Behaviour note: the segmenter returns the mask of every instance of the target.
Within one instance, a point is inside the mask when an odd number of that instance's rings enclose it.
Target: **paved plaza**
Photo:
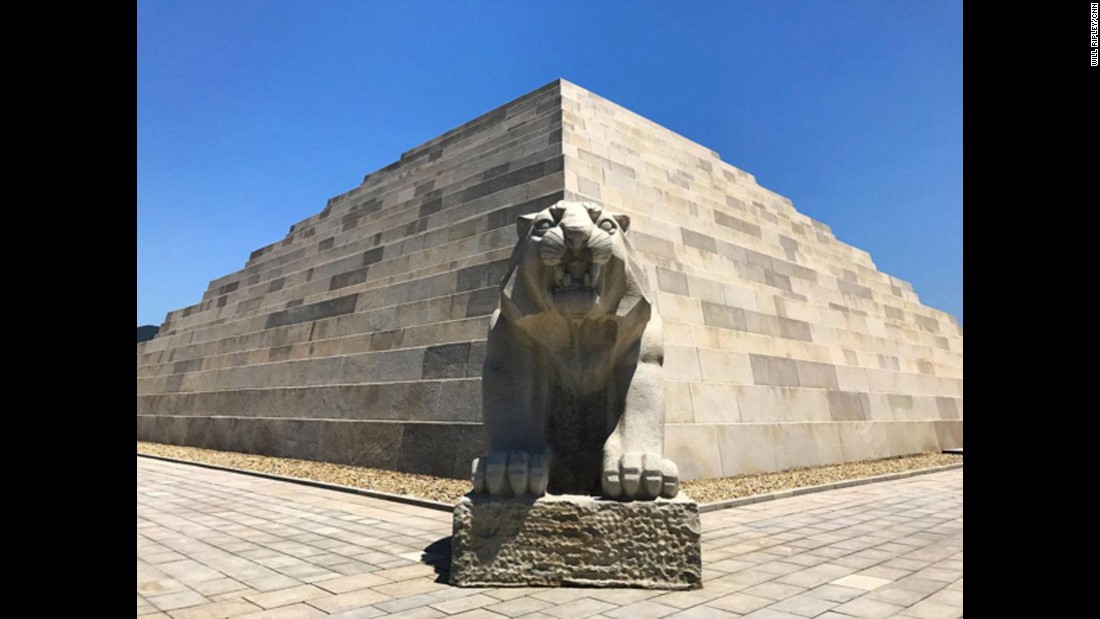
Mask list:
[[[703,589],[675,592],[630,589],[456,588],[447,584],[451,514],[447,512],[265,478],[137,457],[137,613],[138,617],[283,619],[325,617],[364,618],[386,616],[414,618],[593,617],[636,619],[675,617],[772,619],[878,617],[949,618],[962,617],[963,530],[961,469],[787,498],[702,514]]]

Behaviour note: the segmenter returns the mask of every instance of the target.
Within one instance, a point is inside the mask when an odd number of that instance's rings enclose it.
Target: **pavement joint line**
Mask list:
[[[963,468],[963,462],[944,466],[891,473],[869,477],[845,480],[824,484],[790,489],[738,498],[699,504],[699,513],[705,513],[762,502],[827,491],[888,481],[892,481],[915,476],[959,469]],[[303,478],[290,477],[250,470],[155,455],[138,453],[138,457],[237,473],[263,478],[293,483],[413,505],[440,511],[452,512],[455,505],[431,500],[336,484]]]

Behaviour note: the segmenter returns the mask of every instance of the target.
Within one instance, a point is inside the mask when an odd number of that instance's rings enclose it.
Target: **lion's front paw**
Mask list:
[[[548,480],[549,466],[549,456],[543,453],[538,453],[519,451],[497,451],[473,461],[473,484],[475,493],[487,493],[494,496],[518,496],[530,493],[536,496],[545,494]]]
[[[605,461],[601,478],[603,493],[606,498],[637,499],[655,498],[661,496],[668,498],[675,497],[679,489],[678,468],[674,462],[654,454],[629,453],[622,456],[617,462],[612,458]]]

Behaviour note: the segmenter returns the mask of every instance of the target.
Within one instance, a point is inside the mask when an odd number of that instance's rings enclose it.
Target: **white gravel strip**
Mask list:
[[[309,480],[322,483],[452,504],[472,489],[469,481],[338,464],[219,451],[198,448],[143,442],[138,442],[137,453],[240,470],[257,472],[280,477]],[[722,478],[684,481],[681,488],[700,505],[710,505],[710,509],[740,504],[739,499],[765,500],[764,496],[780,493],[800,494],[805,491],[822,490],[850,485],[852,481],[880,477],[893,478],[916,471],[933,470],[962,464],[962,454],[927,453],[923,454],[784,471]]]

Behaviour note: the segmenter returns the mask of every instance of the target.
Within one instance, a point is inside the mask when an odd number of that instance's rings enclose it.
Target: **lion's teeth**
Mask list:
[[[599,283],[601,274],[602,266],[598,264],[593,264],[590,268],[588,275],[586,277],[591,276],[591,282]],[[590,286],[592,284],[587,284]]]
[[[584,275],[583,282],[585,287],[587,288],[591,288],[592,284],[592,279],[591,274],[586,272]]]
[[[568,287],[572,285],[572,278],[570,274],[569,273],[565,273],[563,279],[563,285],[564,287]]]
[[[557,265],[555,269],[555,283],[561,287],[565,270],[562,265]]]

